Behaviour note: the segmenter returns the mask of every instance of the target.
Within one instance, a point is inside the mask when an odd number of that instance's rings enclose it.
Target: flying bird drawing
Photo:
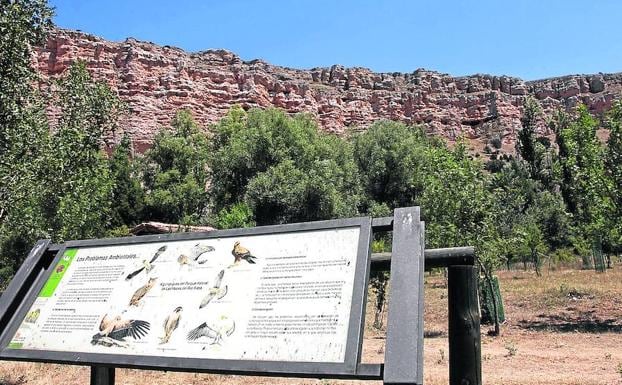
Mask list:
[[[138,305],[141,300],[154,285],[157,278],[150,278],[148,282],[143,286],[136,290],[131,299],[129,305],[132,306],[138,306]]]
[[[91,344],[96,345],[98,344],[110,347],[111,346],[128,347],[124,339],[129,336],[135,339],[139,339],[145,336],[150,329],[150,323],[142,320],[138,320],[122,319],[121,316],[109,317],[107,313],[102,319],[99,326],[99,332],[92,336]]]
[[[168,342],[172,334],[177,328],[181,317],[182,307],[180,306],[175,308],[173,312],[166,319],[164,323],[164,337],[161,338],[160,344],[164,344]]]
[[[223,316],[217,324],[213,325],[208,325],[206,321],[188,333],[187,338],[190,341],[197,340],[202,337],[206,337],[210,340],[209,345],[217,344],[220,345],[224,336],[231,336],[235,330],[235,322],[227,317]]]
[[[218,275],[217,275],[213,285],[209,290],[208,294],[203,298],[200,304],[199,308],[202,308],[206,306],[210,303],[213,298],[222,299],[227,293],[228,289],[227,285],[221,288],[222,281],[225,271],[221,270]]]
[[[167,247],[168,246],[164,245],[157,250],[154,255],[148,263],[146,260],[142,260],[143,265],[142,267],[130,273],[126,276],[126,280],[130,280],[137,275],[143,271],[143,270],[148,273],[149,272],[153,269],[153,263],[157,260],[160,255],[166,251]]]
[[[255,264],[256,257],[251,254],[249,250],[239,244],[241,243],[237,241],[234,243],[234,247],[232,251],[232,255],[234,256],[234,265],[238,264],[243,260],[247,261],[250,264]]]
[[[207,258],[199,259],[203,254],[214,251],[216,249],[212,246],[206,245],[198,243],[190,249],[188,253],[181,254],[178,259],[180,265],[186,264],[190,264],[190,261],[196,262],[199,264],[203,264],[207,262]],[[183,260],[186,263],[182,263]]]

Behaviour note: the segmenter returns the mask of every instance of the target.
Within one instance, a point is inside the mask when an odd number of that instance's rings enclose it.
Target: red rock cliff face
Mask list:
[[[305,112],[313,115],[324,130],[341,134],[349,127],[363,128],[380,119],[390,119],[412,124],[424,124],[429,132],[452,140],[461,135],[481,143],[493,136],[500,137],[507,148],[511,148],[520,124],[522,100],[527,95],[534,96],[548,114],[558,108],[583,103],[597,114],[607,109],[622,92],[622,74],[575,75],[528,82],[513,77],[482,75],[458,77],[420,69],[412,73],[376,73],[364,68],[346,68],[339,66],[301,70],[275,66],[259,60],[246,62],[227,50],[211,50],[198,53],[187,53],[181,49],[128,39],[122,43],[111,42],[76,31],[56,30],[51,35],[46,46],[37,51],[36,64],[45,81],[57,77],[76,59],[84,60],[94,78],[107,81],[129,107],[129,115],[121,122],[123,131],[129,133],[138,149],[142,150],[149,146],[158,130],[168,124],[179,108],[190,108],[199,122],[205,125],[218,121],[235,103],[245,108],[274,106],[292,113]],[[547,135],[546,126],[542,123],[541,132]]]

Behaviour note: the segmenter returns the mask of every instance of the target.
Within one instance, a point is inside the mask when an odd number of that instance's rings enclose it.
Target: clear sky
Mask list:
[[[127,37],[180,47],[189,51],[199,51],[212,48],[223,48],[233,51],[244,60],[260,58],[273,64],[297,68],[311,68],[336,64],[367,67],[379,72],[412,72],[419,67],[457,75],[480,73],[517,76],[528,80],[570,74],[622,71],[622,0],[465,0],[445,1],[293,0],[287,1],[213,0],[118,0],[96,1],[72,0],[49,0],[56,9],[55,23],[61,27],[81,30],[114,41],[122,41]]]

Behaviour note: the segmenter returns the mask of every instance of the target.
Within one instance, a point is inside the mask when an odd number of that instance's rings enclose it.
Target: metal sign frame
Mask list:
[[[367,379],[382,380],[387,384],[423,384],[423,281],[425,237],[419,207],[395,209],[393,218],[373,219],[366,217],[230,230],[217,230],[206,233],[188,233],[73,241],[53,246],[49,240],[38,241],[0,299],[0,360],[31,361],[92,366],[92,384],[114,383],[114,367],[126,368],[269,376],[350,379]],[[334,363],[209,359],[94,353],[17,349],[8,349],[9,343],[65,249],[75,247],[89,247],[216,238],[246,235],[276,234],[351,227],[360,227],[354,283],[344,362]],[[363,364],[361,358],[368,282],[370,273],[372,229],[379,231],[393,231],[393,248],[391,262],[391,299],[389,303],[385,364]]]

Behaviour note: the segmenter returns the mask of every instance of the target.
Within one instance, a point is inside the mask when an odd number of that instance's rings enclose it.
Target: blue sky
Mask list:
[[[205,1],[125,0],[91,1],[49,0],[56,9],[55,23],[64,28],[78,29],[114,41],[122,41],[127,37],[180,47],[189,51],[199,51],[212,48],[223,48],[233,51],[245,60],[260,58],[273,64],[297,68],[310,68],[337,64],[367,67],[380,72],[412,72],[419,67],[457,75],[481,73],[513,75],[529,80],[568,74],[622,71],[622,0],[566,0],[406,1],[324,0],[258,1],[236,0]]]

